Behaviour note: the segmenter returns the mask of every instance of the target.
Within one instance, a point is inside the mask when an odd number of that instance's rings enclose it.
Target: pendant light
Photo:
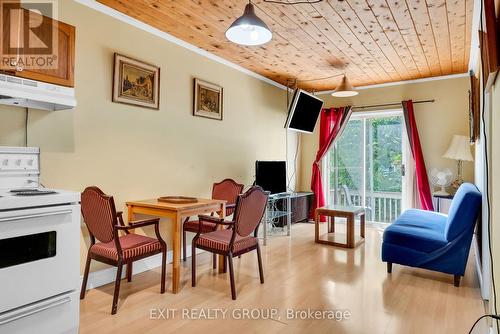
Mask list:
[[[243,15],[233,22],[225,34],[230,41],[237,44],[248,46],[253,46],[265,44],[272,39],[272,33],[265,23],[255,14],[255,10],[253,4],[249,1],[245,8]]]
[[[345,74],[344,75],[340,84],[331,95],[335,97],[350,97],[355,96],[359,94],[350,83]]]

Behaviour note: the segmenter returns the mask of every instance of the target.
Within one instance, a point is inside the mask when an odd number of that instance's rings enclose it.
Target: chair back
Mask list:
[[[463,183],[459,188],[456,193],[450,207],[445,230],[445,235],[447,240],[450,241],[454,239],[458,236],[465,230],[474,226],[480,211],[482,200],[482,196],[476,186],[470,183]]]
[[[347,206],[351,206],[353,205],[349,188],[345,184],[341,186],[341,190],[343,191],[345,198],[345,203]]]
[[[91,235],[95,237],[99,241],[105,243],[112,241],[114,238],[114,226],[117,222],[116,215],[116,211],[113,196],[108,196],[101,191],[98,187],[92,186],[85,189],[81,195],[81,209],[84,221]]]
[[[223,200],[227,201],[227,204],[235,204],[239,195],[240,195],[243,190],[244,186],[243,184],[239,184],[231,179],[225,179],[218,183],[214,183],[212,193],[212,199]],[[234,208],[226,208],[226,215],[228,216],[234,212]]]
[[[252,186],[248,191],[238,197],[235,215],[235,228],[238,235],[245,237],[251,234],[257,227],[260,223],[266,209],[268,198],[268,193],[263,190],[260,186]]]

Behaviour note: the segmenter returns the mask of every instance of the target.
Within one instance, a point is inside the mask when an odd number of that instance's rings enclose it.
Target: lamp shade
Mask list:
[[[272,33],[265,23],[255,14],[253,3],[248,3],[245,8],[243,15],[233,22],[225,34],[230,41],[240,45],[253,46],[265,44],[272,39]]]
[[[446,153],[442,156],[445,158],[464,161],[474,161],[471,153],[470,144],[470,140],[468,137],[460,135],[454,135]]]
[[[340,84],[331,95],[335,97],[350,97],[358,95],[358,92],[354,90],[354,88],[349,81],[345,75],[344,75]]]

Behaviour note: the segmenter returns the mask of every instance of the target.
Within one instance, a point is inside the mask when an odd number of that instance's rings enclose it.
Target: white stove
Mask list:
[[[17,188],[15,189],[0,189],[0,211],[9,210],[20,208],[24,208],[44,206],[60,205],[70,203],[75,203],[80,201],[80,193],[55,189],[39,188],[33,188],[27,189]],[[20,192],[12,192],[12,190],[23,190],[24,194]],[[31,193],[27,195],[25,190],[27,190]],[[48,191],[54,192],[45,194],[43,193]]]
[[[75,192],[47,189],[40,184],[40,152],[38,148],[0,147],[0,333],[19,334],[39,333],[44,334],[77,333],[79,321],[79,304],[78,293],[80,281],[80,246],[80,194]]]

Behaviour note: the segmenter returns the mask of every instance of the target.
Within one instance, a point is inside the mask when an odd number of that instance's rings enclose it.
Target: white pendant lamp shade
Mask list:
[[[470,140],[468,137],[460,135],[454,135],[450,144],[449,148],[443,156],[445,158],[463,161],[474,161],[471,153],[470,144]]]
[[[233,23],[225,33],[226,37],[232,42],[240,45],[251,46],[261,45],[269,42],[272,38],[272,33],[265,23],[256,15],[253,4],[249,3],[245,6],[244,14],[235,21]]]
[[[344,75],[340,84],[331,95],[335,97],[350,97],[358,95],[358,93],[350,83],[346,76]]]

